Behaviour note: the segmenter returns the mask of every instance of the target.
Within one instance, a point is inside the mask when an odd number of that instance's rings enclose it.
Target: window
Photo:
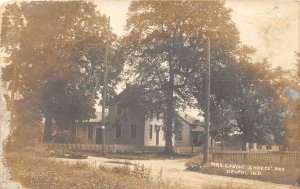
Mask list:
[[[120,124],[116,124],[116,138],[121,138],[121,125]]]
[[[150,125],[149,134],[149,138],[152,139],[153,135],[153,125]]]
[[[136,124],[131,124],[131,138],[134,139],[136,138],[136,134],[137,126]]]
[[[89,140],[93,139],[93,126],[89,125],[88,128],[88,138]]]

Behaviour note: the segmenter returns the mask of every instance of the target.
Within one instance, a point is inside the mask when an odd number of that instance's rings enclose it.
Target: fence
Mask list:
[[[278,152],[274,153],[270,152],[213,152],[212,155],[212,161],[224,162],[241,163],[254,163],[259,164],[257,163],[266,164],[271,164],[269,163],[276,164],[299,164],[300,162],[300,152]]]
[[[164,150],[164,146],[139,146],[135,145],[117,144],[113,144],[109,145],[106,145],[106,151],[109,153],[117,153],[136,152],[159,152]],[[58,150],[62,152],[74,151],[81,152],[95,152],[97,153],[102,152],[102,145],[96,144],[68,144],[64,144],[52,143],[47,146],[51,149],[53,149]],[[173,147],[176,152],[188,153],[199,152],[203,150],[203,148],[201,147]]]
[[[50,149],[54,149],[63,152],[67,152],[71,151],[80,152],[95,152],[97,153],[102,152],[102,145],[96,144],[64,144],[50,143],[52,144],[48,144],[48,146]],[[114,144],[110,145],[106,145],[105,148],[106,148],[106,152],[111,153],[116,153],[135,152],[139,152],[158,151],[162,151],[164,148],[160,146],[143,146],[127,145],[117,144]]]

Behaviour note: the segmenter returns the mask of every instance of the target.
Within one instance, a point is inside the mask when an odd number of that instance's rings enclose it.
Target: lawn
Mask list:
[[[36,126],[35,128],[22,125],[22,127],[14,127],[15,129],[13,133],[9,138],[5,148],[5,156],[12,179],[21,183],[23,187],[34,189],[94,189],[98,188],[109,189],[123,189],[166,188],[166,189],[171,188],[178,189],[182,187],[171,185],[160,178],[156,178],[154,179],[149,176],[149,170],[138,167],[134,170],[129,169],[128,165],[123,165],[112,167],[107,167],[100,165],[96,167],[85,163],[79,163],[72,164],[60,161],[56,161],[48,156],[49,150],[44,144],[42,144],[40,139],[42,135],[41,128]]]

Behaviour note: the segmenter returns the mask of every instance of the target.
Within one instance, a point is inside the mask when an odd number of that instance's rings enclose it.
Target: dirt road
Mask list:
[[[131,164],[138,164],[143,165],[147,168],[151,168],[151,171],[153,178],[157,178],[161,173],[163,179],[167,181],[175,184],[184,186],[186,188],[200,189],[206,186],[229,186],[225,188],[232,189],[230,188],[241,189],[245,188],[262,189],[287,189],[291,188],[290,186],[258,181],[250,180],[246,179],[236,178],[198,173],[194,172],[186,171],[185,163],[185,159],[165,160],[136,160],[114,159],[110,159],[99,157],[88,157],[88,159],[79,160],[65,159],[63,161],[75,162],[79,161],[86,162],[94,166],[105,165],[111,166],[115,166],[122,165],[122,163]]]

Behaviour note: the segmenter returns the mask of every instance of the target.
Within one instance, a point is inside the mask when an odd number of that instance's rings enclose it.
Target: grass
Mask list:
[[[40,188],[46,189],[83,188],[81,189],[88,188],[86,189],[95,188],[135,188],[164,188],[169,186],[162,183],[148,181],[149,177],[144,176],[137,177],[138,173],[142,176],[143,172],[138,170],[131,172],[126,166],[122,167],[118,167],[108,168],[104,166],[92,167],[85,163],[70,164],[65,162],[57,162],[44,157],[40,157],[28,152],[12,152],[7,154],[6,158],[10,168],[10,170],[14,178],[20,182],[26,187],[41,189]]]
[[[98,166],[80,162],[72,163],[56,160],[48,157],[49,149],[41,144],[41,127],[34,128],[24,126],[17,127],[13,134],[9,139],[5,149],[5,156],[12,179],[17,181],[27,188],[36,189],[122,189],[175,189],[186,188],[183,183],[179,183],[171,184],[162,178],[162,172],[155,178],[151,178],[151,169],[146,168],[142,165],[136,164],[132,165],[128,163],[115,160],[111,163],[116,163],[120,165],[112,167],[102,165]],[[147,159],[158,158],[160,159],[165,158],[185,158],[182,154],[174,154],[170,156],[163,154],[142,155],[126,154],[114,154],[112,158],[119,157],[126,160],[125,155],[128,159],[149,158]],[[199,186],[200,189],[250,189],[246,186],[244,187],[236,186],[231,183],[224,183],[219,185],[213,182],[214,186]],[[199,162],[201,156],[189,158],[189,162]]]
[[[175,159],[184,159],[192,157],[194,155],[189,154],[179,153],[167,154],[162,152],[144,153],[109,153],[105,155],[104,156],[98,153],[93,153],[81,152],[84,153],[84,154],[89,156],[100,157],[104,157],[110,159],[118,159],[137,160],[156,160]]]
[[[129,169],[128,165],[116,166],[111,168],[100,165],[101,166],[94,167],[86,163],[82,163],[78,162],[74,164],[52,160],[27,150],[26,151],[10,152],[6,153],[6,157],[12,177],[26,187],[34,189],[67,189],[71,188],[86,189],[100,188],[107,189],[119,189],[158,188],[180,188],[173,185],[173,186],[159,179],[156,180],[150,177],[151,170],[145,168],[139,165],[135,165],[133,170]]]
[[[69,163],[61,161],[58,161],[48,157],[49,149],[42,144],[40,136],[42,136],[41,127],[29,127],[23,124],[15,123],[15,129],[13,133],[10,137],[5,148],[5,156],[12,179],[17,181],[27,188],[36,189],[118,189],[128,189],[167,188],[178,189],[183,188],[175,185],[172,185],[161,178],[151,178],[150,174],[151,170],[147,169],[143,166],[135,164],[133,169],[129,169],[129,165],[124,164],[120,166],[108,167],[102,165],[98,166],[94,166],[86,163]]]
[[[261,163],[249,164],[251,163],[245,164],[244,163],[232,162],[231,164],[235,163],[240,165],[244,165],[246,167],[243,169],[230,169],[212,166],[209,164],[205,166],[200,170],[197,167],[202,160],[204,155],[200,154],[191,158],[187,158],[186,165],[189,170],[193,170],[202,172],[203,173],[216,175],[229,176],[237,178],[243,178],[264,181],[271,182],[280,184],[295,185],[299,182],[300,176],[300,163],[298,164],[279,164],[279,165],[267,163]],[[228,174],[227,170],[237,170],[250,172],[248,168],[250,167],[248,166],[264,167],[269,166],[273,167],[270,170],[266,171],[257,171],[262,173],[260,174],[262,175],[256,175],[232,174]],[[284,171],[276,171],[275,168],[276,167],[284,168]],[[231,163],[229,162],[222,162],[225,163]]]
[[[112,161],[107,161],[107,163],[117,164],[130,165],[135,165],[127,161],[123,161],[111,160]]]

